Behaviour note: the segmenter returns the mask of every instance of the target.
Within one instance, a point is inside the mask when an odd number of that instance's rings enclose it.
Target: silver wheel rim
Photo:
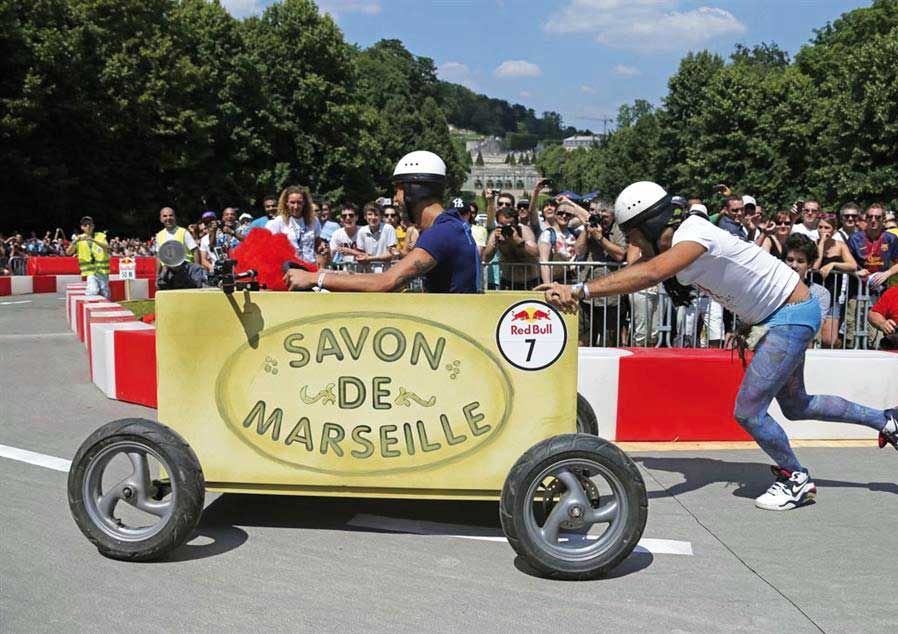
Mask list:
[[[172,471],[169,465],[154,451],[148,447],[133,441],[123,441],[108,445],[95,456],[86,469],[82,493],[86,512],[94,524],[105,533],[114,539],[127,542],[137,542],[145,540],[159,533],[167,524],[171,517],[177,498],[177,486],[174,481],[170,480],[171,492],[162,500],[152,499],[157,492],[150,474],[148,455],[160,463],[169,475]],[[158,518],[158,522],[149,526],[133,527],[127,525],[114,515],[120,501]],[[131,463],[132,473],[104,491],[103,486],[103,476],[112,460],[123,453]]]
[[[555,463],[547,467],[532,480],[525,497],[524,514],[525,528],[532,542],[554,557],[569,562],[583,562],[604,554],[618,545],[625,528],[629,513],[624,486],[620,479],[603,464],[589,459],[575,458]],[[535,502],[539,497],[539,490],[551,485],[559,480],[564,488],[559,499],[540,526],[535,510]],[[605,482],[612,495],[601,495],[599,507],[595,508],[580,481],[585,471],[594,483],[598,479]],[[588,530],[598,524],[608,524],[607,529],[598,536],[587,534]]]

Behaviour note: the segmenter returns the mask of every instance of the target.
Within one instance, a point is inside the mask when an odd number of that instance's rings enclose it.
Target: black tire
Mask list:
[[[577,433],[588,434],[598,436],[598,422],[597,417],[591,405],[579,392],[577,395]]]
[[[192,534],[200,519],[204,503],[205,485],[202,470],[196,455],[179,434],[164,425],[144,419],[130,418],[111,422],[98,429],[84,441],[73,460],[68,479],[68,498],[71,513],[80,530],[102,555],[115,559],[130,561],[148,561],[161,558],[184,543]],[[136,534],[130,535],[104,523],[97,511],[98,502],[85,499],[87,486],[92,486],[98,476],[102,480],[102,470],[117,450],[122,452],[129,447],[132,453],[152,456],[168,473],[169,481],[162,486],[153,480],[151,490],[129,493],[133,496],[143,495],[148,504],[155,504],[164,494],[170,497],[165,515],[145,539]],[[110,517],[114,512],[114,505],[109,512]],[[136,469],[127,479],[136,475]]]
[[[647,520],[648,504],[643,478],[635,464],[624,452],[611,443],[595,436],[580,434],[566,434],[549,438],[537,444],[520,457],[505,480],[500,503],[500,518],[503,529],[513,549],[528,562],[535,571],[549,578],[571,580],[593,579],[603,577],[625,559],[636,546],[641,537]],[[587,555],[569,556],[557,554],[561,547],[553,548],[535,534],[532,522],[527,518],[534,513],[532,490],[539,478],[555,465],[573,463],[577,461],[598,465],[607,472],[607,476],[616,480],[619,493],[616,497],[621,508],[621,516],[606,529],[613,532],[596,541],[603,548]],[[601,545],[604,539],[610,540],[606,547]]]

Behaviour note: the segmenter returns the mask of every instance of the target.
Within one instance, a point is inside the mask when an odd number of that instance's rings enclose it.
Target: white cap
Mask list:
[[[708,216],[708,211],[705,205],[700,203],[697,203],[690,206],[689,212],[698,212]]]
[[[743,195],[742,200],[744,206],[751,205],[757,208],[757,204],[755,198],[751,196],[747,195]]]
[[[443,160],[433,152],[419,150],[409,153],[402,157],[394,169],[393,180],[436,180],[441,181],[445,179],[446,173],[446,166]]]
[[[239,217],[239,220],[247,219],[252,220],[252,216],[248,213],[243,212]]]

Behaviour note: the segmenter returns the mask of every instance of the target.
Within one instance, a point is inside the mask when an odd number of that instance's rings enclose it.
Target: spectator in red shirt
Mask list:
[[[878,301],[868,312],[867,318],[869,323],[883,334],[879,342],[880,347],[887,349],[898,349],[898,287],[892,287],[883,294]]]

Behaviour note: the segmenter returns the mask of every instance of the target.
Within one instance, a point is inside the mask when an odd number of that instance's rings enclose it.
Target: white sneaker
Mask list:
[[[767,510],[781,511],[788,510],[807,504],[815,499],[817,490],[808,473],[797,471],[793,472],[777,467],[772,467],[773,473],[777,475],[777,479],[764,494],[757,498],[755,502],[756,507]]]

